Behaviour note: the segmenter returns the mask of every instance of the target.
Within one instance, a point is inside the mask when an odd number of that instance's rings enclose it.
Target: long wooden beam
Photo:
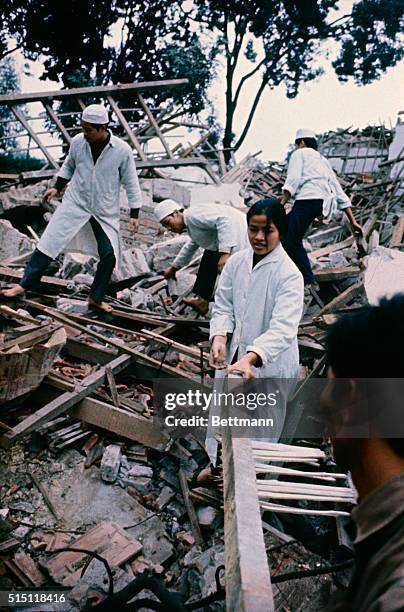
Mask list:
[[[167,87],[179,87],[188,84],[188,79],[174,79],[172,80],[166,80],[137,82],[107,86],[99,86],[74,88],[24,94],[8,94],[0,96],[0,104],[5,103],[12,103],[21,104],[43,100],[62,99],[71,96],[81,96],[90,95],[94,96],[106,94],[112,95],[122,93],[148,91],[152,92],[159,89]]]
[[[166,159],[168,158],[158,159],[152,159],[142,160],[136,161],[136,165],[137,169],[170,167],[195,165],[196,166],[203,166],[209,167],[209,163],[207,159],[196,157],[192,157],[183,159],[178,158]]]
[[[53,110],[51,102],[43,100],[42,103],[47,113],[50,118],[58,128],[67,144],[70,144],[72,140],[71,136],[62,123],[54,110]]]
[[[169,435],[162,431],[160,426],[149,419],[137,414],[127,412],[108,403],[91,397],[87,397],[76,404],[69,412],[71,416],[93,426],[100,428],[159,451],[164,451],[169,441]],[[43,398],[47,401],[53,400],[61,394],[57,387],[53,385],[51,378],[47,378],[36,393],[37,396]],[[67,390],[74,388],[73,383],[66,382],[63,386],[67,386]]]
[[[67,391],[56,398],[26,418],[14,427],[12,432],[5,433],[0,439],[0,446],[7,447],[19,439],[37,429],[49,420],[55,418],[66,411],[93,392],[99,386],[104,382],[106,374],[104,366],[86,378],[71,391]],[[131,361],[131,357],[126,355],[120,355],[109,364],[113,372],[118,373],[129,365]]]
[[[70,281],[49,276],[43,276],[40,283],[39,287],[57,291],[66,291]],[[23,272],[19,271],[9,268],[4,267],[0,267],[0,281],[13,282],[17,283],[21,280],[23,276]]]
[[[141,146],[129,124],[119,107],[112,96],[108,94],[107,99],[113,111],[117,117],[119,122],[125,131],[128,137],[130,142],[136,150],[140,156],[141,160],[146,161],[147,157],[144,152]]]
[[[30,137],[32,138],[48,161],[56,170],[60,167],[58,163],[49,152],[47,148],[41,141],[26,119],[21,111],[16,104],[11,104],[10,109],[27,132]]]
[[[160,129],[158,124],[142,95],[139,92],[137,95],[139,102],[156,134],[156,135],[160,140],[169,158],[173,158],[172,153],[164,136]]]
[[[199,382],[196,376],[184,370],[181,370],[158,360],[140,351],[125,344],[121,344],[118,340],[105,336],[86,327],[78,323],[70,317],[60,314],[58,310],[35,302],[30,300],[23,301],[27,306],[38,310],[47,314],[56,320],[66,325],[76,329],[100,341],[116,348],[119,352],[124,353],[152,365],[157,369],[157,373],[162,370],[178,378],[184,378],[195,382]]]
[[[256,612],[260,611],[274,612],[274,604],[270,576],[261,520],[259,501],[255,481],[255,465],[250,438],[234,438],[229,427],[226,427],[222,439],[222,449],[224,488],[225,565],[226,569],[226,612]]]

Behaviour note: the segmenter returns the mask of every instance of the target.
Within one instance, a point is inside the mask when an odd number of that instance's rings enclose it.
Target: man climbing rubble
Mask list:
[[[332,168],[327,159],[320,154],[317,150],[318,145],[315,133],[308,129],[298,129],[296,135],[295,142],[296,150],[291,154],[281,202],[284,206],[288,204],[290,197],[294,196],[294,204],[288,216],[288,225],[286,233],[282,241],[283,247],[302,273],[305,285],[315,285],[315,280],[307,254],[303,244],[304,235],[315,218],[322,215],[329,219],[338,207],[347,215],[353,233],[363,234],[361,227],[357,222],[353,214],[349,197],[344,193]]]
[[[182,248],[171,266],[164,271],[165,278],[175,278],[176,272],[191,261],[192,257],[200,246],[204,250],[193,291],[197,297],[184,298],[184,302],[202,314],[207,314],[209,307],[209,303],[213,296],[217,275],[221,273],[231,254],[248,247],[247,227],[245,214],[228,205],[210,204],[196,204],[185,210],[174,200],[168,199],[159,203],[155,208],[155,215],[158,221],[166,228],[175,233],[180,233],[187,231],[191,239]]]
[[[404,294],[398,294],[390,299],[383,299],[378,306],[373,306],[356,313],[344,315],[330,328],[327,339],[328,383],[322,395],[322,411],[326,421],[331,424],[332,437],[335,459],[339,466],[350,472],[359,497],[359,505],[353,509],[355,561],[354,572],[348,589],[344,595],[327,608],[336,612],[399,612],[404,610],[404,439],[403,396],[404,364],[403,360],[404,328]]]
[[[92,104],[83,110],[81,121],[82,132],[73,138],[68,154],[57,176],[55,186],[45,192],[44,200],[49,201],[58,196],[69,182],[61,203],[58,206],[28,263],[20,284],[1,293],[4,297],[11,298],[21,295],[28,289],[35,290],[49,263],[65,249],[93,254],[98,249],[99,261],[88,300],[90,306],[109,312],[112,308],[103,301],[113,270],[120,257],[120,241],[119,237],[120,215],[120,184],[125,185],[130,211],[130,229],[135,233],[138,228],[138,215],[141,204],[141,194],[134,160],[131,149],[127,143],[112,134],[108,127],[108,113],[105,107],[99,104]]]

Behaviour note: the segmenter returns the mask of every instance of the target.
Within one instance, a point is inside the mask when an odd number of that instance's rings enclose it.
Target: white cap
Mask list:
[[[84,109],[82,113],[82,121],[90,123],[95,124],[103,125],[108,124],[109,120],[107,109],[103,105],[99,104],[91,104]]]
[[[180,211],[183,207],[178,203],[172,199],[166,199],[157,204],[154,209],[154,213],[156,218],[160,222],[168,216],[172,214],[176,211]]]
[[[310,138],[317,139],[315,132],[309,129],[301,128],[303,129],[298,129],[296,133],[295,140],[307,138]]]

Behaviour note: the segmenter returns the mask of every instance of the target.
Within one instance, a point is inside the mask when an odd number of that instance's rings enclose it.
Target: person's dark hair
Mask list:
[[[326,341],[328,362],[337,378],[379,379],[404,379],[404,292],[389,299],[383,298],[378,306],[372,306],[360,312],[345,315],[332,325],[328,332]],[[400,455],[404,454],[404,438],[388,439],[391,447]]]
[[[253,205],[247,212],[247,222],[248,224],[252,216],[257,215],[264,215],[267,217],[268,223],[271,222],[275,225],[281,235],[285,233],[287,220],[284,208],[277,198],[271,196],[270,197],[260,200]]]
[[[305,138],[300,138],[295,140],[295,145],[299,145],[300,143],[304,142],[306,147],[316,150],[318,149],[318,144],[316,139],[307,137]]]

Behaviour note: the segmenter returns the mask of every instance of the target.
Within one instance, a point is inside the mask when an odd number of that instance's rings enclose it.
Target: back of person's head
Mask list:
[[[316,150],[318,149],[318,143],[316,139],[314,138],[306,137],[304,138],[299,138],[295,140],[295,145],[297,146],[303,142],[307,148],[310,148]]]
[[[248,210],[247,217],[247,224],[253,215],[266,215],[268,223],[272,222],[276,227],[281,235],[285,233],[287,221],[285,210],[283,206],[278,199],[270,195],[269,197],[258,201]]]
[[[404,378],[404,292],[389,299],[383,298],[378,306],[372,306],[358,312],[344,315],[330,328],[327,338],[327,347],[328,361],[336,376],[340,377],[373,378]]]
[[[342,316],[329,330],[327,336],[327,352],[328,362],[334,374],[338,378],[352,379],[404,379],[404,292],[389,299],[383,298],[378,306],[371,306],[362,311]],[[400,455],[404,455],[404,438],[388,439],[391,447]],[[388,384],[395,381],[387,380]]]

